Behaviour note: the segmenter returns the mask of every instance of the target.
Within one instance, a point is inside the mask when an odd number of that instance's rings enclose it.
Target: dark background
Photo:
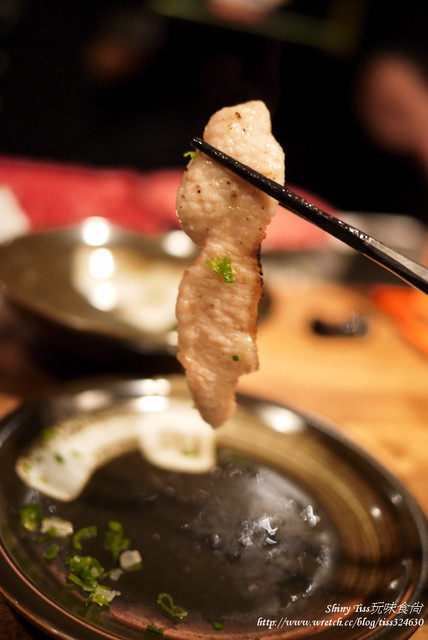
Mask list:
[[[286,38],[270,38],[261,28],[253,32],[214,20],[188,19],[158,14],[150,2],[99,0],[0,0],[0,154],[86,164],[99,167],[132,167],[143,171],[161,167],[181,166],[192,135],[200,135],[211,113],[223,106],[257,98],[263,99],[271,110],[274,133],[286,151],[287,181],[314,191],[341,209],[411,214],[428,221],[428,194],[425,177],[415,161],[382,150],[365,133],[355,109],[356,80],[365,61],[378,49],[403,50],[425,65],[428,17],[427,1],[359,0],[362,15],[354,22],[354,42],[340,51]],[[297,0],[276,14],[285,19],[291,12],[310,21],[314,17],[328,20],[333,2]],[[105,62],[105,44],[112,42],[125,52],[126,63]],[[343,5],[354,6],[354,0],[346,0]]]

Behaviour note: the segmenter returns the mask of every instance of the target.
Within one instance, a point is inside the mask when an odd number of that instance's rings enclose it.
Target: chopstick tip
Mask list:
[[[198,137],[194,137],[191,142],[192,146],[198,148],[202,148],[200,147],[204,144],[203,143],[202,139]]]

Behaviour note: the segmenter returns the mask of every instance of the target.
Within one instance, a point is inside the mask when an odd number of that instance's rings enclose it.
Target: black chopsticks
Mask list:
[[[291,191],[212,146],[199,138],[193,138],[192,146],[201,151],[217,162],[279,202],[281,206],[312,223],[390,271],[407,283],[428,294],[428,268],[410,259],[354,227],[322,210]]]

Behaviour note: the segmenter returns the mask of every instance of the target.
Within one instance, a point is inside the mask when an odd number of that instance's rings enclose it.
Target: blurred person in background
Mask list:
[[[383,178],[390,182],[391,192],[395,194],[395,202],[391,202],[391,210],[406,210],[406,200],[411,211],[428,222],[428,5],[425,0],[416,0],[406,3],[395,0],[367,2],[367,16],[360,43],[354,54],[354,60],[349,69],[349,76],[343,83],[349,90],[349,102],[351,114],[355,113],[356,123],[349,123],[348,137],[352,138],[352,130],[360,125],[362,130],[380,151],[384,161],[377,165],[384,169]],[[292,0],[205,0],[210,11],[224,19],[246,23],[262,21],[280,6],[300,4]],[[397,197],[397,185],[406,184],[413,170],[415,186]],[[398,172],[389,165],[389,153],[402,157],[404,161],[397,162]],[[350,143],[348,160],[345,164],[351,172],[357,173],[352,165],[352,145]],[[370,191],[364,181],[359,183],[361,188]],[[372,205],[383,210],[382,204],[374,201]],[[373,179],[372,171],[367,170],[367,178]],[[356,152],[353,157],[363,157]]]

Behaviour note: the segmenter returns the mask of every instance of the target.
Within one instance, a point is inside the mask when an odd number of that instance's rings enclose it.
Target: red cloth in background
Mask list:
[[[164,218],[164,206],[155,210],[146,203],[144,184],[148,178],[130,170],[101,170],[74,166],[0,158],[0,185],[5,185],[9,187],[28,218],[33,229],[52,227],[75,223],[92,216],[100,216],[127,227],[147,233],[160,233],[167,225],[175,224],[175,204],[170,221]]]
[[[112,169],[108,170],[22,159],[0,158],[0,186],[8,186],[28,219],[33,230],[74,224],[92,216],[101,216],[125,227],[147,234],[158,234],[166,229],[179,226],[176,214],[176,195],[184,169],[164,169],[142,174],[132,170]],[[323,245],[327,240],[327,235],[316,227],[281,208],[269,226],[263,247],[275,249],[289,248],[295,249]],[[334,213],[331,207],[320,199],[297,188],[289,188],[329,212]]]

